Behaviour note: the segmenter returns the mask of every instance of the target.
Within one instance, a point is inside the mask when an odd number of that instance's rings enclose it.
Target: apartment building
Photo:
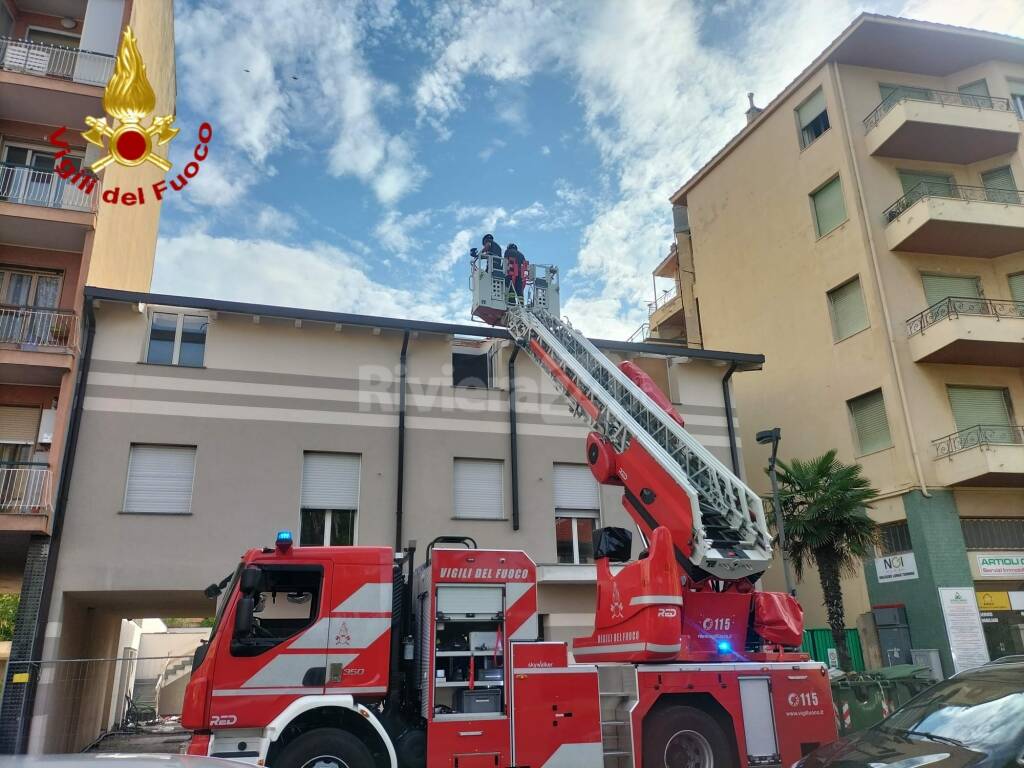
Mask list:
[[[632,526],[616,489],[597,486],[585,462],[585,430],[547,379],[500,329],[310,311],[87,288],[86,325],[93,349],[74,416],[80,422],[61,545],[43,659],[107,659],[115,657],[123,617],[193,617],[213,615],[214,604],[201,591],[230,572],[243,550],[271,544],[278,530],[291,529],[299,545],[418,544],[417,562],[436,535],[471,536],[480,547],[524,549],[538,562],[543,636],[560,640],[591,632],[595,595],[591,532],[600,525]],[[692,433],[727,465],[739,460],[740,444],[726,414],[731,382],[761,368],[761,355],[682,349],[675,345],[596,341],[613,360],[634,360],[676,402]],[[84,699],[60,684],[57,670],[41,676],[30,739],[32,751],[68,751],[95,737],[111,695],[101,684]]]
[[[0,0],[0,593],[22,592],[18,629],[10,651],[13,659],[32,657],[36,620],[59,485],[73,389],[81,347],[80,323],[86,284],[148,291],[152,272],[160,205],[128,208],[99,203],[101,190],[123,184],[130,189],[155,180],[157,168],[107,166],[90,192],[54,173],[57,149],[47,138],[62,127],[75,168],[85,168],[99,156],[82,139],[86,116],[103,117],[103,91],[114,69],[114,57],[124,25],[130,24],[136,33],[161,114],[174,114],[175,88],[171,0]],[[4,700],[0,721],[9,722],[9,694]],[[6,744],[7,730],[0,724],[0,747]]]
[[[939,657],[944,673],[993,657],[1024,652],[1024,292],[1024,159],[1019,145],[1024,109],[1024,40],[967,29],[866,14],[859,17],[763,110],[752,106],[746,127],[675,193],[677,243],[656,273],[677,283],[652,312],[652,331],[715,347],[759,349],[769,361],[761,375],[737,379],[737,402],[746,441],[760,428],[782,427],[782,457],[810,457],[836,447],[842,460],[860,462],[882,497],[871,514],[882,524],[882,547],[845,586],[847,616],[880,643],[882,663]],[[824,618],[814,573],[798,587],[811,626]],[[747,450],[747,474],[764,489],[765,451]],[[659,322],[665,317],[688,319],[674,328]]]

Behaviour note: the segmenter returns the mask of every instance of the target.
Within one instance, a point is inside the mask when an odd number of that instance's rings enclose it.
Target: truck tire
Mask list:
[[[272,768],[375,768],[374,760],[370,751],[356,736],[348,732],[331,728],[320,728],[306,732],[287,745],[274,761]]]
[[[688,706],[670,705],[656,710],[646,718],[643,735],[643,768],[730,768],[737,764],[731,742],[716,721],[703,711]]]

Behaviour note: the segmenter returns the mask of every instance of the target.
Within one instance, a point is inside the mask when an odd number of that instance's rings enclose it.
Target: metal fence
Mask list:
[[[672,288],[664,290],[656,296],[654,300],[648,303],[648,310],[649,314],[653,314],[659,309],[670,303],[679,296],[677,286],[673,286]]]
[[[990,317],[996,320],[1007,319],[1024,319],[1024,302],[1017,301],[966,297],[947,297],[932,305],[925,310],[906,321],[907,336],[912,336],[922,333],[929,327],[945,319],[956,319],[962,315]]]
[[[31,514],[43,514],[52,512],[51,494],[52,476],[48,464],[40,462],[0,462],[0,513]]]
[[[1024,427],[1017,425],[978,425],[955,432],[932,442],[936,459],[952,455],[970,449],[994,445],[1024,445]]]
[[[949,106],[961,106],[970,108],[1010,112],[1012,108],[1009,99],[1005,98],[913,87],[898,87],[881,102],[863,121],[865,134],[875,127],[887,113],[893,109],[896,105],[905,101],[919,101],[936,103]]]
[[[970,202],[986,202],[1015,205],[1024,205],[1024,190],[982,187],[943,182],[925,181],[916,185],[883,212],[883,220],[888,224],[921,199],[935,197],[950,199],[957,199]]]
[[[0,305],[0,343],[10,343],[32,348],[44,347],[48,350],[53,348],[74,349],[77,345],[77,334],[78,328],[77,315],[70,311],[22,306]]]
[[[10,663],[4,680],[13,693],[15,687],[36,684],[35,713],[47,716],[48,727],[41,744],[44,752],[106,751],[104,741],[117,735],[153,732],[152,726],[168,719],[158,715],[162,707],[177,710],[178,700],[162,704],[160,683],[165,669],[184,664],[190,669],[192,656],[141,657],[130,654],[111,658],[84,658]],[[188,735],[180,729],[157,729],[156,734],[166,733],[167,739],[146,740],[142,751],[182,752]],[[27,725],[32,713],[22,713],[17,722],[4,724],[21,732]],[[141,678],[147,664],[160,670],[156,678]],[[111,739],[118,751],[132,751],[122,740]]]
[[[647,340],[650,334],[650,323],[645,322],[627,339],[627,343],[639,342],[643,342]]]
[[[100,86],[105,86],[112,75],[114,64],[114,56],[79,49],[4,37],[0,37],[0,68],[9,71]]]
[[[77,179],[64,179],[53,170],[41,170],[22,165],[0,164],[0,201],[62,209],[88,212],[94,210],[96,183],[92,178],[79,173]]]

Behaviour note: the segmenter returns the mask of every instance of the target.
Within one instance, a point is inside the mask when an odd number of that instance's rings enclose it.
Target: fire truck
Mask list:
[[[512,339],[565,394],[573,414],[590,426],[584,455],[598,483],[622,487],[622,504],[634,521],[643,551],[631,562],[631,531],[605,527],[594,534],[597,597],[593,633],[567,643],[539,641],[536,565],[523,551],[481,549],[469,538],[442,536],[428,545],[419,564],[414,543],[398,554],[388,547],[296,547],[285,530],[271,547],[246,551],[232,577],[206,591],[220,600],[211,639],[196,652],[181,721],[193,734],[187,751],[283,768],[712,768],[789,766],[838,736],[827,671],[800,651],[803,613],[791,595],[761,591],[756,583],[771,561],[772,543],[760,498],[688,433],[683,418],[647,375],[631,363],[615,364],[559,315],[558,269],[549,265],[528,265],[525,297],[512,288],[498,257],[473,258],[471,279],[476,317],[507,328]]]

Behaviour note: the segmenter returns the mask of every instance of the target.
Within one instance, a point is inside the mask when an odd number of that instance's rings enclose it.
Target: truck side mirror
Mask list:
[[[252,634],[253,626],[253,617],[255,602],[254,598],[250,595],[244,595],[239,599],[235,614],[234,631],[234,639],[248,638]]]
[[[255,567],[247,567],[242,571],[240,581],[240,590],[242,594],[250,595],[258,591],[262,580],[262,573],[260,569]]]
[[[632,547],[632,533],[627,529],[616,527],[605,527],[594,531],[593,536],[594,559],[608,558],[611,562],[626,562],[630,560]]]

